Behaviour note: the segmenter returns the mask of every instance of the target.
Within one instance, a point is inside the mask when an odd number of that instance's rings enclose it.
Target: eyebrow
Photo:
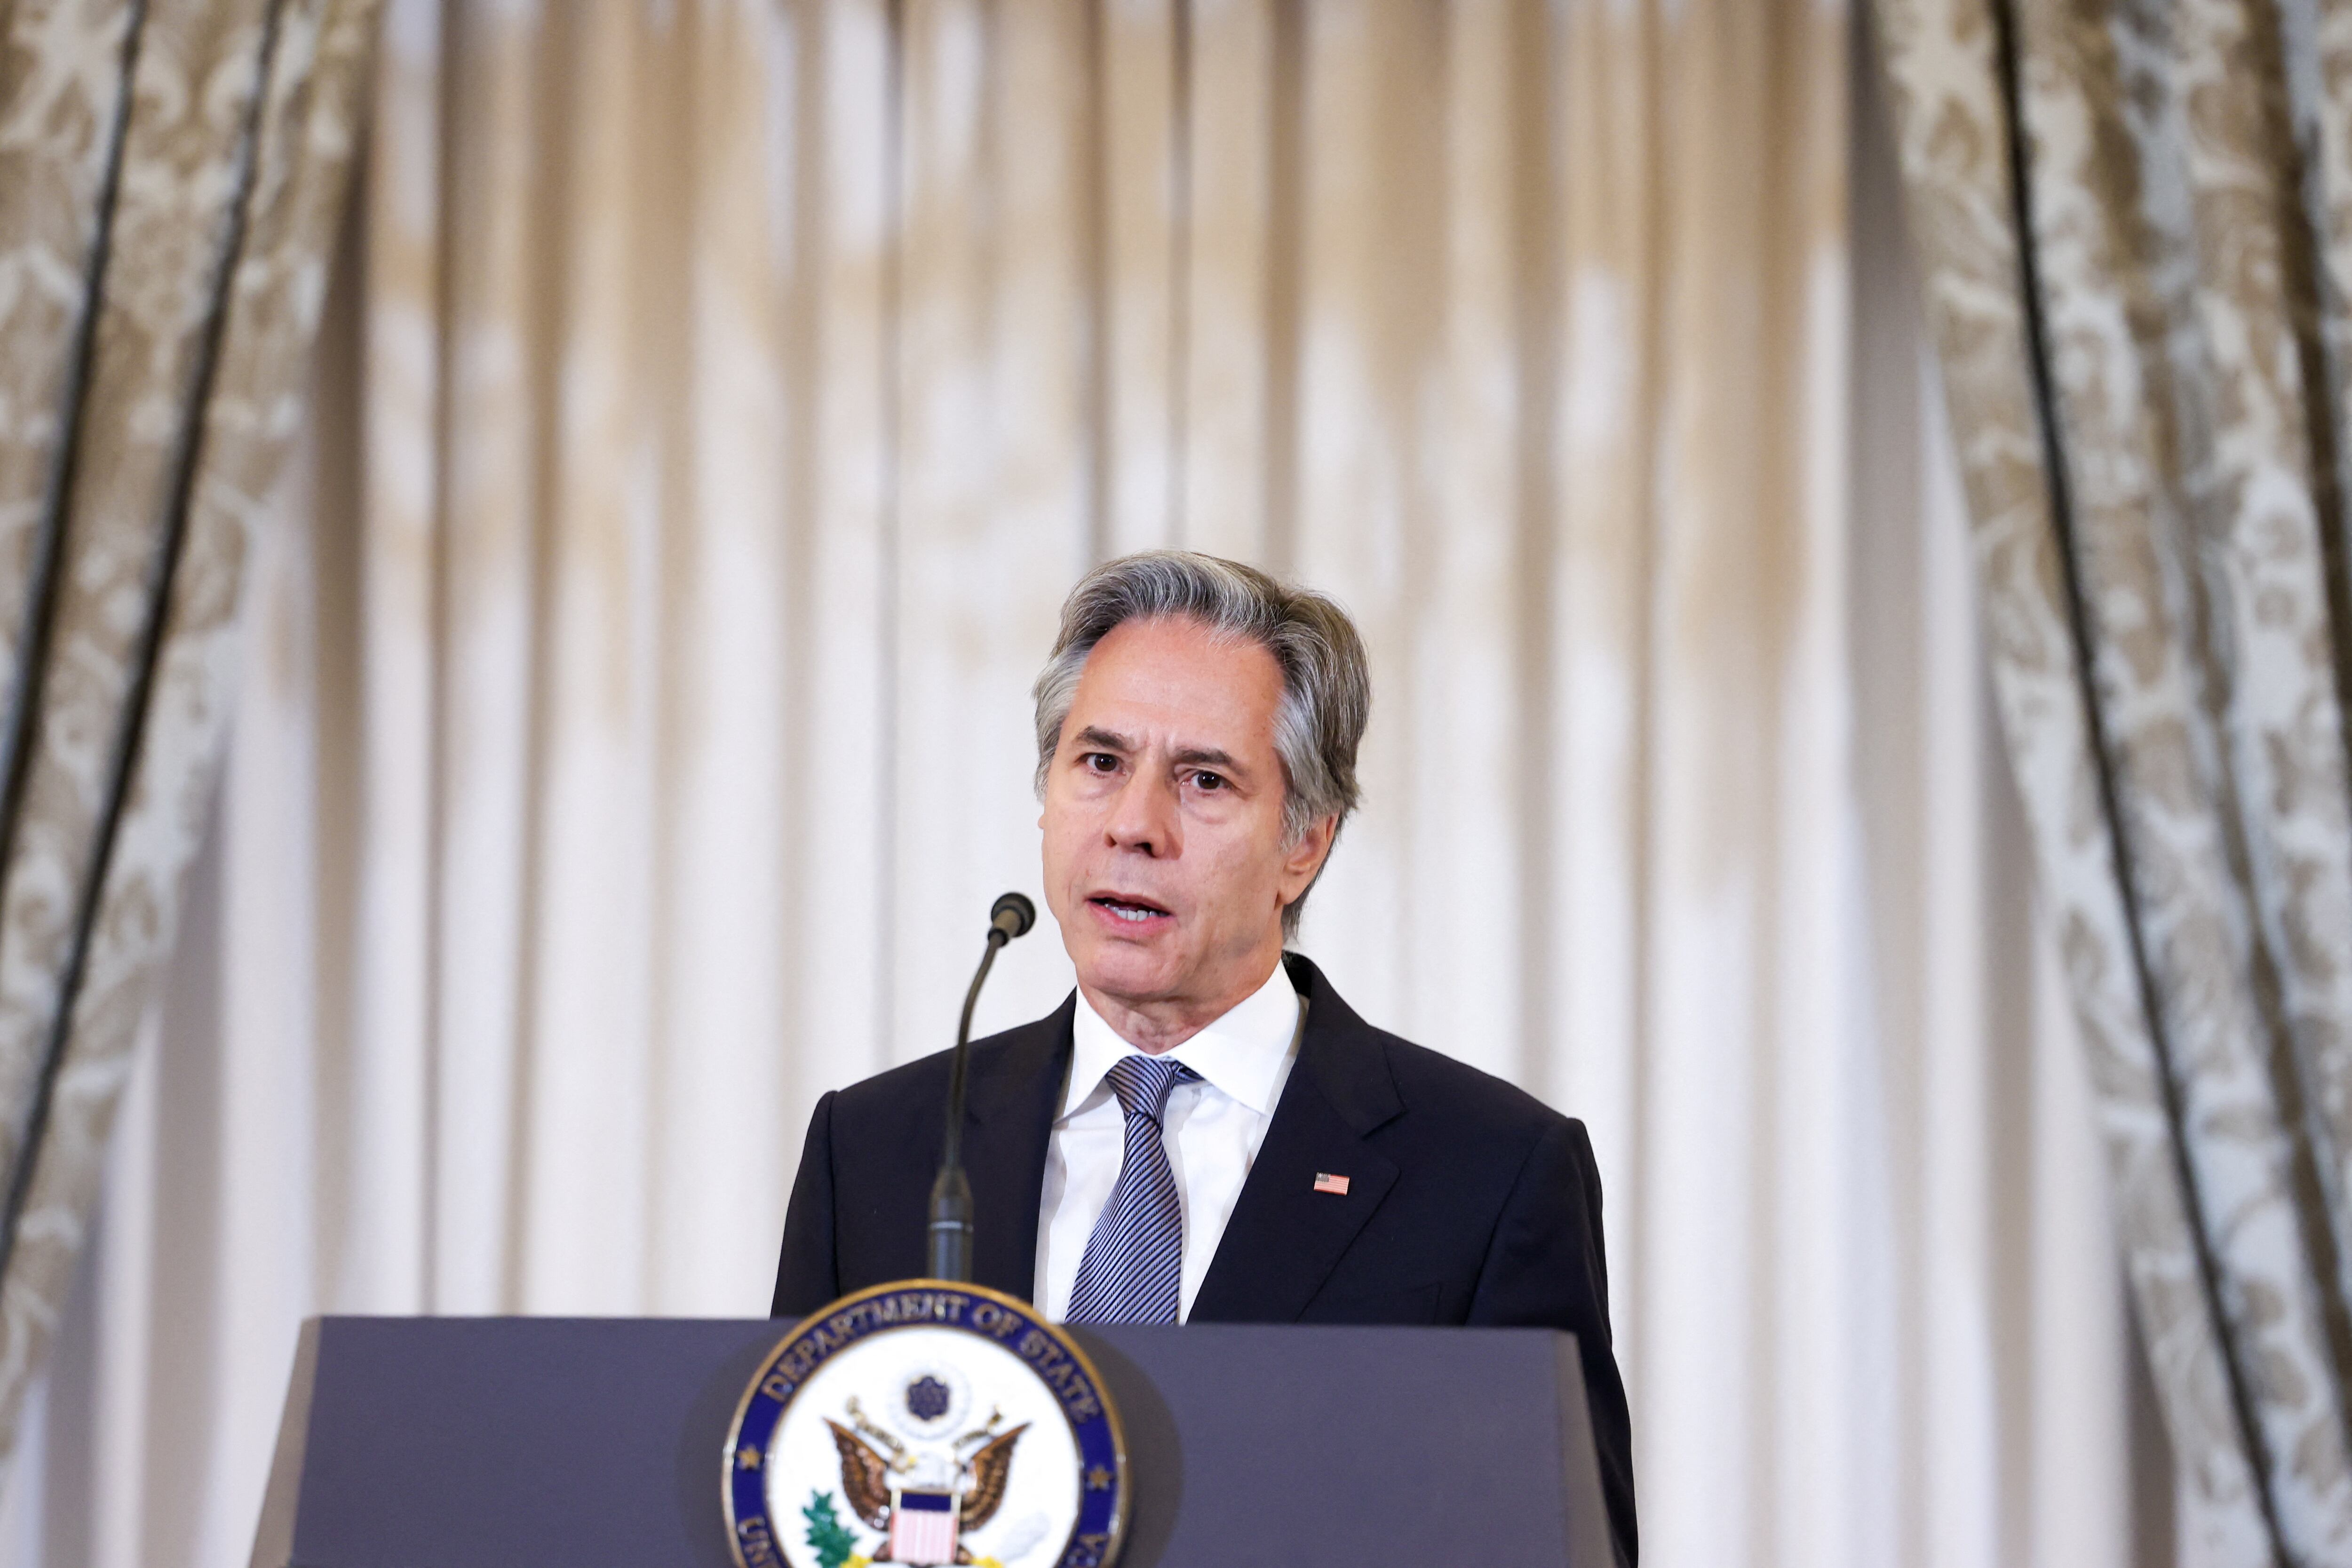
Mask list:
[[[1177,750],[1171,760],[1180,766],[1204,766],[1217,768],[1230,773],[1240,773],[1245,771],[1230,754],[1220,749],[1193,747]]]

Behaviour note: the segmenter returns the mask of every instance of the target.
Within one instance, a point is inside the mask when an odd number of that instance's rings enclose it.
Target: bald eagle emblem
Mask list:
[[[906,1441],[871,1420],[855,1396],[846,1403],[847,1424],[825,1418],[839,1456],[843,1491],[853,1515],[886,1538],[873,1563],[916,1564],[971,1563],[974,1561],[960,1539],[963,1531],[982,1529],[998,1511],[1005,1497],[1015,1446],[1029,1424],[1004,1428],[1002,1410],[992,1410],[987,1422],[941,1445]],[[915,1424],[930,1424],[949,1412],[949,1390],[935,1379],[925,1375],[908,1384],[903,1397]]]

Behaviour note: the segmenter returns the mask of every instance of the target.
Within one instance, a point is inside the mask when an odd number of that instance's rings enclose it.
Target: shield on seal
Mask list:
[[[921,1565],[951,1564],[955,1560],[958,1531],[958,1500],[955,1493],[943,1491],[903,1491],[896,1494],[884,1560],[892,1563]]]

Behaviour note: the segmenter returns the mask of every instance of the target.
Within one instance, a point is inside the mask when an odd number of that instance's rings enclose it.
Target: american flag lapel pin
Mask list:
[[[1316,1173],[1313,1184],[1313,1190],[1318,1193],[1346,1195],[1349,1189],[1349,1178],[1344,1175],[1323,1173]]]

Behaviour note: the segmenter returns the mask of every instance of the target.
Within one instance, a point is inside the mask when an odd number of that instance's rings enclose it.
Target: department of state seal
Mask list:
[[[1124,1448],[1116,1414],[1094,1368],[1072,1340],[1019,1300],[974,1285],[914,1279],[852,1294],[797,1325],[760,1366],[740,1406],[726,1446],[724,1495],[730,1535],[740,1568],[866,1568],[870,1564],[973,1564],[977,1568],[1107,1568],[1118,1552],[1128,1516]]]

